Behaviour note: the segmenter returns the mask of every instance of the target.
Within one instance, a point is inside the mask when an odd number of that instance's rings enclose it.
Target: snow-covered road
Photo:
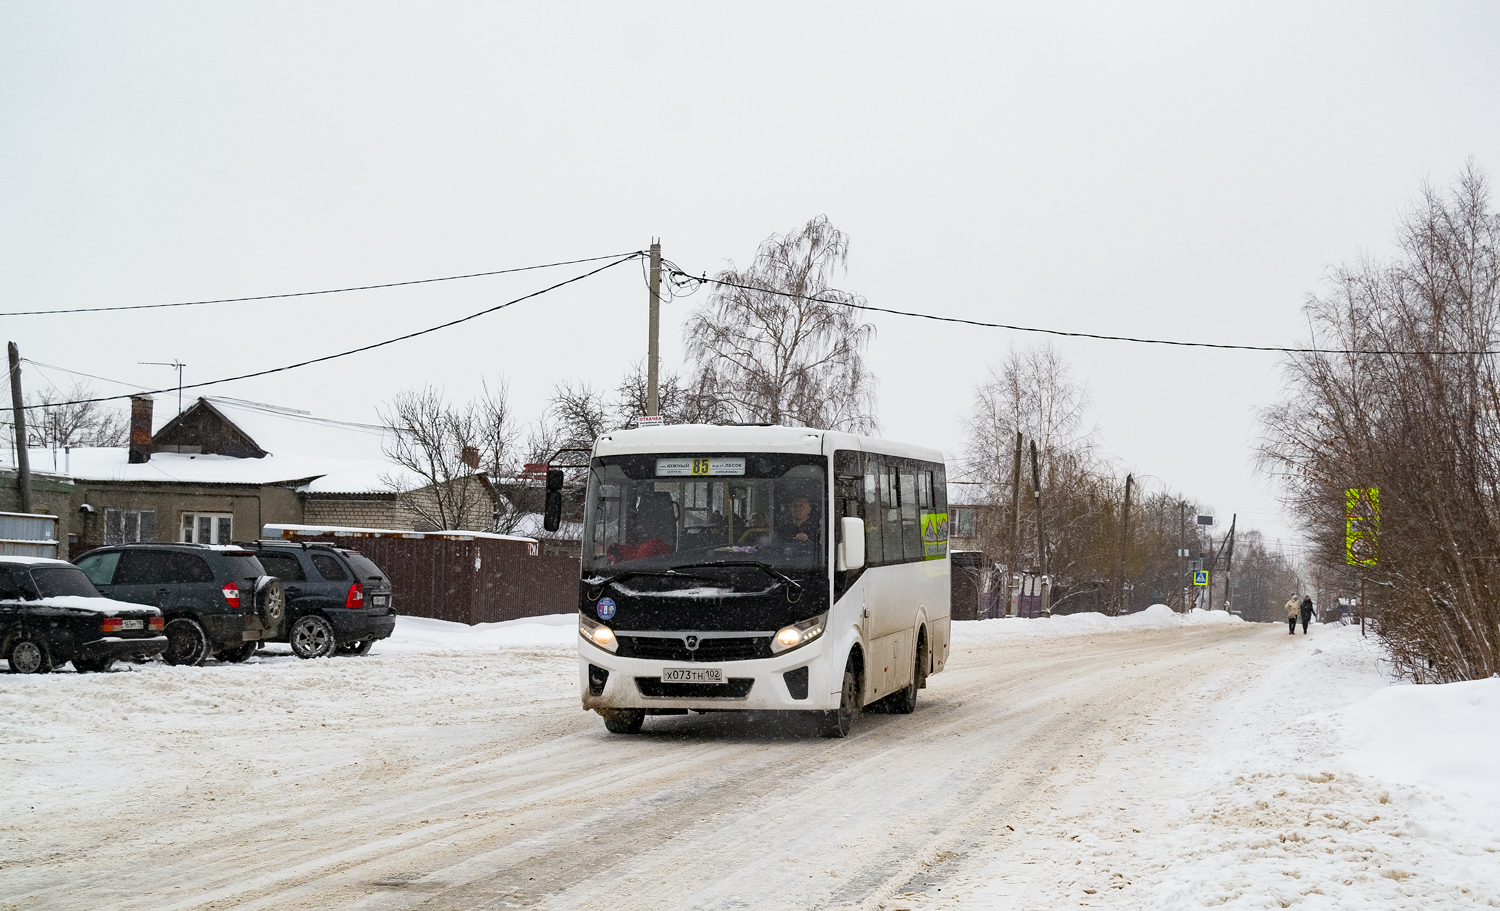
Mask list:
[[[1293,638],[1282,627],[1155,616],[957,624],[949,670],[931,679],[914,716],[864,715],[847,741],[818,740],[808,727],[726,715],[651,718],[641,737],[612,736],[577,704],[571,618],[454,634],[432,622],[409,622],[371,657],[302,662],[288,657],[190,669],[152,665],[122,674],[0,678],[0,909],[199,908],[855,908],[1238,907],[1430,907],[1495,903],[1500,893],[1499,835],[1432,792],[1359,778],[1338,739],[1337,709],[1381,687],[1372,652],[1351,630],[1324,628]],[[1428,831],[1434,819],[1452,823],[1442,838]]]

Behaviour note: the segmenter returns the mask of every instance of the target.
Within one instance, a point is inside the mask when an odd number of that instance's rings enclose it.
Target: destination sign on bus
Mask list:
[[[656,476],[661,477],[702,476],[744,476],[746,462],[744,458],[671,458],[656,460]]]

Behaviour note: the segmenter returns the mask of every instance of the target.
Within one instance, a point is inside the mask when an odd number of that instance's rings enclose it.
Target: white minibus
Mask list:
[[[598,711],[611,733],[638,733],[646,716],[725,710],[813,712],[822,734],[842,738],[862,708],[878,701],[894,713],[911,713],[928,676],[943,669],[950,646],[950,597],[945,468],[940,451],[846,433],[779,426],[678,425],[611,432],[597,439],[587,467],[579,596],[579,680],[584,708]],[[550,471],[547,525],[557,526],[563,471]]]

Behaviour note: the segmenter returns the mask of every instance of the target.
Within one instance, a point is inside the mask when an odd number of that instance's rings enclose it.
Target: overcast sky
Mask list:
[[[660,236],[665,255],[692,273],[750,261],[759,241],[823,213],[852,238],[847,287],[878,306],[1065,330],[1251,344],[1297,344],[1305,335],[1300,305],[1335,263],[1388,250],[1394,222],[1424,180],[1446,184],[1469,156],[1493,176],[1500,167],[1500,3],[1079,4],[98,4],[10,3],[0,6],[0,311],[152,303],[298,291],[497,269],[635,250]],[[426,327],[538,289],[581,267],[387,291],[140,313],[4,318],[24,357],[150,388],[174,382],[174,371],[137,362],[184,360],[188,383],[277,366]],[[400,388],[431,382],[464,399],[486,378],[506,377],[517,413],[535,417],[559,379],[610,386],[646,352],[646,290],[633,264],[443,333],[323,365],[214,388],[217,393],[366,421]],[[1125,469],[1213,505],[1290,542],[1297,529],[1250,463],[1256,412],[1280,393],[1275,356],[1060,339],[1056,343],[1091,390],[1102,446]],[[883,434],[959,453],[973,386],[1006,349],[1041,337],[879,316],[868,361],[879,378]],[[680,327],[695,299],[664,309],[663,353],[668,371],[681,365]],[[30,370],[27,383],[67,383],[66,373]]]

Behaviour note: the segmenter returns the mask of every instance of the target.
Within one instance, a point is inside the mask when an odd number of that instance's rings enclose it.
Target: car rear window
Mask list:
[[[347,551],[344,556],[357,578],[366,581],[381,581],[386,578],[379,567],[366,557],[361,554]]]
[[[83,572],[75,566],[35,566],[29,571],[41,597],[67,596],[100,597],[98,592]]]
[[[226,554],[224,558],[231,578],[240,579],[252,579],[267,574],[260,561],[255,555],[247,552]]]

